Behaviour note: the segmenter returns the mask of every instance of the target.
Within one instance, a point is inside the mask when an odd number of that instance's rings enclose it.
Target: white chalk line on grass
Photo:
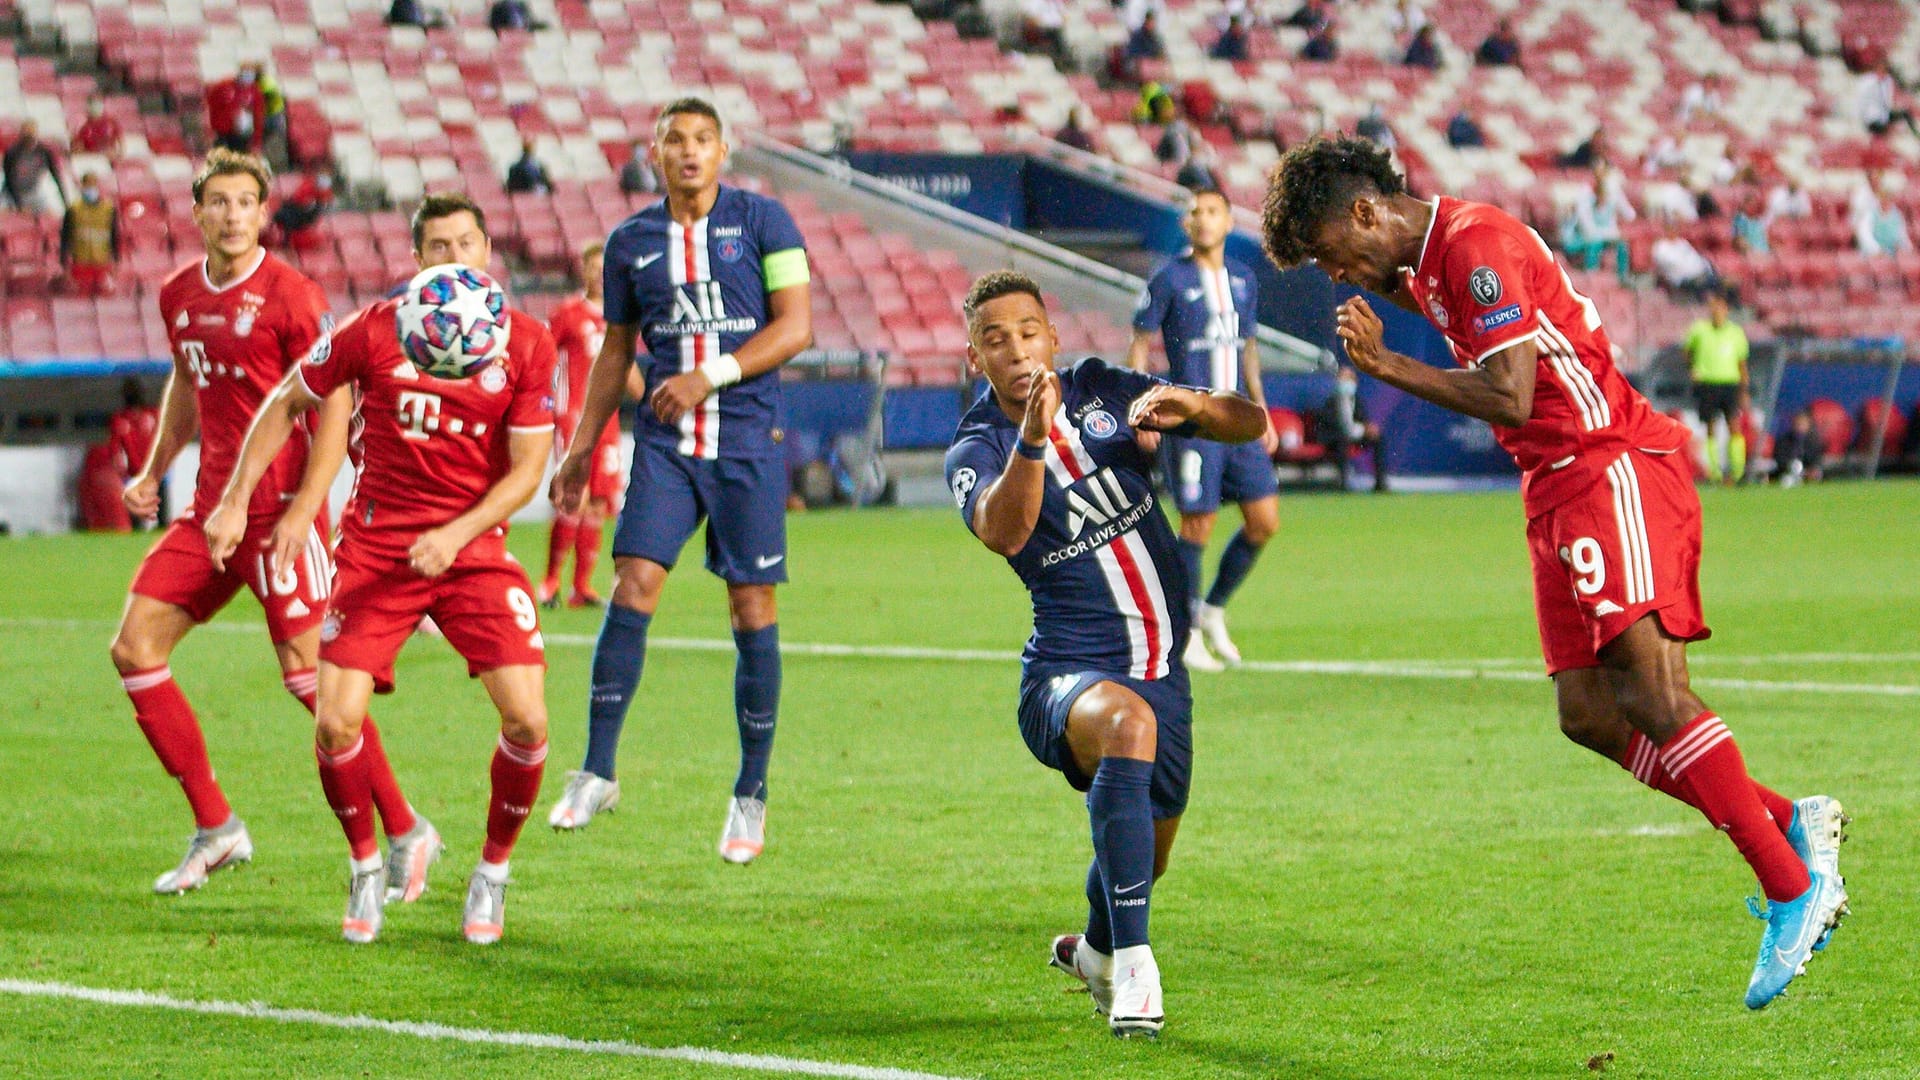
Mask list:
[[[431,1022],[385,1020],[366,1016],[274,1007],[263,1003],[181,999],[143,991],[104,990],[63,983],[0,979],[0,992],[22,996],[84,1001],[98,1005],[148,1008],[354,1030],[369,1030],[421,1039],[475,1043],[612,1056],[675,1061],[743,1070],[865,1080],[958,1080],[938,1074],[757,1054],[731,1053],[695,1047],[651,1047],[620,1041],[587,1040],[550,1034],[452,1026]]]
[[[1367,661],[1331,660],[1249,661],[1236,670],[1254,673],[1384,677],[1460,681],[1547,682],[1537,659],[1493,658],[1485,659],[1430,660],[1410,659]],[[782,654],[792,656],[919,661],[1012,663],[1019,657],[1008,651],[901,645],[866,645],[807,642],[781,642]],[[1846,694],[1897,697],[1920,697],[1920,684],[1841,682],[1809,680],[1766,680],[1705,676],[1692,679],[1694,686],[1765,693]],[[1763,657],[1722,656],[1690,658],[1690,662],[1872,664],[1920,661],[1920,653],[1891,652],[1887,653],[1784,653]],[[649,637],[648,648],[667,651],[732,652],[736,646],[730,639],[661,637]],[[24,617],[0,617],[0,626],[78,629],[104,629],[117,625],[107,620]],[[549,632],[543,638],[549,646],[592,647],[596,635]],[[261,622],[221,621],[204,628],[219,632],[258,634],[264,629]]]

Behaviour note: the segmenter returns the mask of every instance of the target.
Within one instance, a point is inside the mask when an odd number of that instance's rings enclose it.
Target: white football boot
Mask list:
[[[568,771],[564,792],[549,813],[548,824],[556,830],[573,830],[585,828],[597,813],[613,811],[620,801],[620,789],[617,781],[607,780],[584,770]]]
[[[1164,1024],[1164,1003],[1159,972],[1149,945],[1116,949],[1113,959],[1113,999],[1108,1021],[1112,1035],[1123,1038],[1137,1036],[1156,1037]]]
[[[1196,628],[1214,655],[1228,667],[1238,667],[1242,662],[1242,655],[1227,632],[1224,609],[1210,604],[1202,603],[1196,617]]]
[[[476,870],[470,879],[468,892],[464,908],[462,931],[466,940],[471,943],[484,945],[498,942],[503,935],[504,917],[504,892],[507,882],[490,880],[482,871]]]
[[[766,805],[762,799],[747,797],[731,797],[729,801],[727,818],[718,845],[719,854],[726,862],[743,865],[752,861],[764,850]]]
[[[1058,935],[1051,943],[1048,962],[1050,966],[1062,971],[1083,983],[1089,992],[1097,1015],[1105,1017],[1110,1014],[1114,998],[1113,971],[1113,958],[1096,950],[1086,943],[1084,936],[1079,934]]]
[[[346,908],[342,923],[342,936],[346,941],[357,944],[368,944],[376,939],[382,926],[387,892],[386,867],[377,860],[370,860],[371,865],[365,867],[355,866],[352,871]]]
[[[254,848],[244,824],[236,815],[220,826],[210,829],[197,829],[190,840],[185,856],[175,868],[159,876],[152,885],[155,892],[164,895],[177,895],[199,888],[212,872],[250,862]]]
[[[407,834],[389,838],[389,852],[386,864],[387,884],[386,902],[412,903],[427,891],[427,876],[430,865],[439,859],[445,848],[442,838],[433,825],[422,816],[416,815],[416,825]]]
[[[1218,673],[1225,670],[1225,665],[1210,652],[1200,630],[1196,628],[1191,631],[1183,656],[1184,665],[1191,671]]]

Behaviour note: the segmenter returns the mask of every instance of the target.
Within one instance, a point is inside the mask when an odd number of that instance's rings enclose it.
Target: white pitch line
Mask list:
[[[1333,660],[1251,661],[1240,666],[1241,671],[1261,673],[1380,677],[1460,681],[1545,682],[1538,660],[1493,658],[1489,659],[1428,660],[1410,659],[1366,661]],[[994,650],[830,643],[782,642],[783,655],[920,661],[1013,663],[1019,658],[1016,653]],[[1920,685],[1799,680],[1782,681],[1711,677],[1694,677],[1694,686],[1768,693],[1849,694],[1896,697],[1920,697]],[[736,643],[727,639],[650,637],[648,648],[668,651],[733,652]],[[0,617],[0,625],[79,629],[111,628],[109,620],[24,617]],[[1802,655],[1827,662],[1900,662],[1912,653],[1815,653]],[[593,647],[596,635],[547,632],[543,639],[550,645]],[[262,623],[224,621],[207,625],[213,631],[256,634],[262,631]],[[1748,662],[1794,663],[1799,657],[1794,653],[1752,659]],[[1729,661],[1743,658],[1718,657]]]
[[[272,1007],[263,1003],[181,999],[143,991],[104,990],[63,983],[0,979],[0,992],[24,996],[85,1001],[100,1005],[149,1008],[355,1030],[370,1030],[422,1039],[465,1042],[612,1056],[675,1061],[743,1070],[865,1080],[959,1080],[953,1077],[893,1068],[852,1065],[771,1055],[731,1053],[695,1047],[656,1048],[620,1041],[585,1040],[558,1035],[452,1026],[431,1022],[385,1020],[366,1016]]]

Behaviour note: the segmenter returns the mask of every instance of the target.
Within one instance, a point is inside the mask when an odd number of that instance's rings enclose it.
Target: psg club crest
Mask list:
[[[1089,436],[1099,439],[1109,438],[1118,432],[1119,425],[1113,416],[1104,410],[1094,410],[1086,415],[1081,422],[1081,427]]]
[[[1503,288],[1500,278],[1494,270],[1487,266],[1479,266],[1472,271],[1469,280],[1469,288],[1473,299],[1483,307],[1491,307],[1499,301],[1503,294]]]
[[[731,264],[739,261],[744,252],[744,245],[739,238],[728,237],[720,240],[717,246],[717,253],[722,261]]]
[[[507,381],[507,375],[503,366],[497,363],[483,370],[479,378],[479,383],[484,390],[490,393],[498,393],[506,387]]]

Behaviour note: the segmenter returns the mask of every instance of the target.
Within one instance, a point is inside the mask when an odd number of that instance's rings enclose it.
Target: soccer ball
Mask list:
[[[408,360],[422,372],[445,380],[471,377],[506,353],[510,331],[504,295],[498,284],[484,271],[451,263],[426,268],[411,279],[401,297],[395,316],[399,342]]]

